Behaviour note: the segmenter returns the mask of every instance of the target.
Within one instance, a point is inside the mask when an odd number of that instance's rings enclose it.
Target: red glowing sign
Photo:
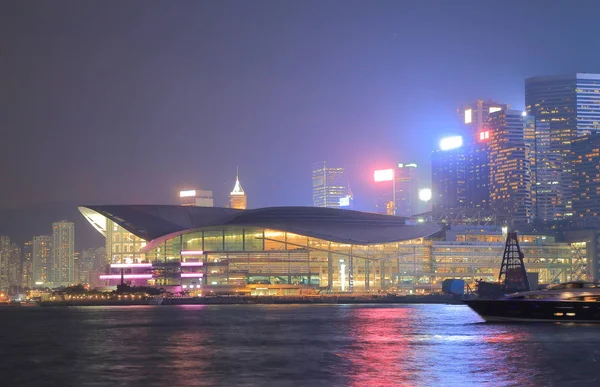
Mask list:
[[[490,134],[489,130],[487,130],[479,132],[479,141],[485,141],[489,140]]]

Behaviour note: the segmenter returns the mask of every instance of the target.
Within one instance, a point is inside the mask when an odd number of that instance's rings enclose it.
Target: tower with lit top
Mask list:
[[[236,173],[236,180],[235,185],[233,189],[230,193],[230,207],[236,209],[247,209],[247,198],[245,193],[239,181],[239,173]]]

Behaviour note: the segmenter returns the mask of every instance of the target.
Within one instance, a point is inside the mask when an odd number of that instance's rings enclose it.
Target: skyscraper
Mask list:
[[[533,121],[533,130],[534,134],[532,139],[528,139],[531,151],[530,162],[531,166],[532,196],[532,211],[534,220],[538,222],[546,222],[561,219],[565,210],[564,193],[559,183],[563,172],[563,158],[560,151],[553,145],[554,141],[549,126],[549,122],[541,122],[533,117],[528,115],[526,123]]]
[[[22,250],[14,241],[11,245],[11,255],[9,263],[8,273],[8,277],[9,285],[15,287],[21,287],[22,278]]]
[[[12,250],[10,237],[6,236],[0,236],[0,290],[8,290],[9,284],[9,270]]]
[[[233,189],[230,193],[230,207],[236,209],[247,209],[247,198],[245,193],[239,181],[239,174],[236,174],[236,181]]]
[[[537,165],[538,174],[554,175],[557,179],[549,183],[556,186],[554,202],[554,212],[549,220],[561,219],[572,215],[572,205],[571,144],[577,137],[600,131],[600,74],[577,73],[568,75],[550,76],[542,76],[530,78],[525,81],[525,98],[527,114],[534,116],[539,123],[539,127],[547,130],[547,144],[546,155],[554,153],[560,168],[549,171],[543,171],[543,165]],[[536,133],[541,129],[537,128]]]
[[[32,265],[33,279],[33,285],[42,285],[51,282],[52,242],[52,236],[37,236],[33,238],[33,261]]]
[[[463,147],[462,137],[458,136],[443,139],[438,150],[432,152],[432,204],[434,213],[440,213],[452,209],[460,208],[464,207],[465,201],[465,188],[466,164],[465,155]]]
[[[491,100],[477,100],[472,103],[466,104],[457,111],[459,123],[459,127],[461,127],[463,132],[461,133],[463,136],[466,144],[478,143],[482,140],[481,133],[485,131],[488,126],[490,114],[502,110],[508,109],[508,105],[499,103]]]
[[[33,287],[33,275],[32,271],[33,267],[33,241],[29,241],[25,242],[23,250],[22,278],[22,287]]]
[[[572,142],[571,153],[571,157],[573,165],[572,172],[573,187],[572,191],[573,195],[573,211],[578,220],[596,222],[597,225],[600,214],[600,133],[596,133],[591,135],[578,138]]]
[[[53,277],[52,282],[55,284],[66,284],[73,283],[75,279],[74,274],[74,222],[61,221],[53,223],[52,264]]]
[[[418,191],[417,168],[417,164],[413,163],[398,163],[394,176],[396,180],[395,185],[396,215],[408,217],[418,213]]]
[[[462,133],[465,140],[463,150],[465,157],[465,196],[464,207],[471,208],[489,208],[490,189],[489,142],[490,138],[489,123],[490,114],[507,109],[508,105],[489,100],[478,100],[472,103],[464,105],[458,112],[459,125],[462,129]]]
[[[530,223],[532,217],[531,200],[531,180],[530,145],[526,141],[524,127],[524,118],[521,111],[513,110],[501,110],[490,114],[489,126],[490,132],[489,153],[490,175],[490,204],[498,219],[508,221],[514,224]],[[531,125],[528,125],[528,138],[532,138]]]
[[[347,195],[348,189],[346,185],[346,181],[344,175],[344,168],[339,168],[327,167],[326,161],[313,164],[312,178],[313,196],[313,206],[317,207],[340,208],[340,199],[342,202]]]

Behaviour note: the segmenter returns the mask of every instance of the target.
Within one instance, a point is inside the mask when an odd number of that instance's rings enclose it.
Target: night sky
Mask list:
[[[455,1],[250,1],[2,1],[0,7],[0,209],[14,209],[55,202],[80,204],[175,203],[177,190],[191,186],[215,191],[215,205],[225,205],[238,166],[250,207],[311,204],[311,163],[321,160],[347,168],[359,209],[373,210],[372,170],[414,160],[424,167],[423,178],[429,180],[429,155],[442,136],[455,132],[457,107],[478,98],[490,98],[523,109],[525,77],[570,72],[600,72],[599,0]]]

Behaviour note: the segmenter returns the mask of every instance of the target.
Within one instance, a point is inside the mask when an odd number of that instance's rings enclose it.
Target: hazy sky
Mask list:
[[[573,72],[600,72],[599,1],[572,0],[436,1],[419,0],[369,1],[56,1],[47,1],[1,1],[0,12],[0,208],[12,208],[54,201],[84,203],[169,203],[175,200],[177,190],[189,186],[215,190],[216,205],[224,205],[235,180],[236,164],[251,207],[311,204],[311,164],[322,159],[347,168],[360,209],[373,209],[371,170],[413,160],[423,166],[425,180],[429,175],[429,155],[443,135],[454,133],[457,106],[478,98],[491,98],[522,110],[524,102],[524,79],[529,76]]]

